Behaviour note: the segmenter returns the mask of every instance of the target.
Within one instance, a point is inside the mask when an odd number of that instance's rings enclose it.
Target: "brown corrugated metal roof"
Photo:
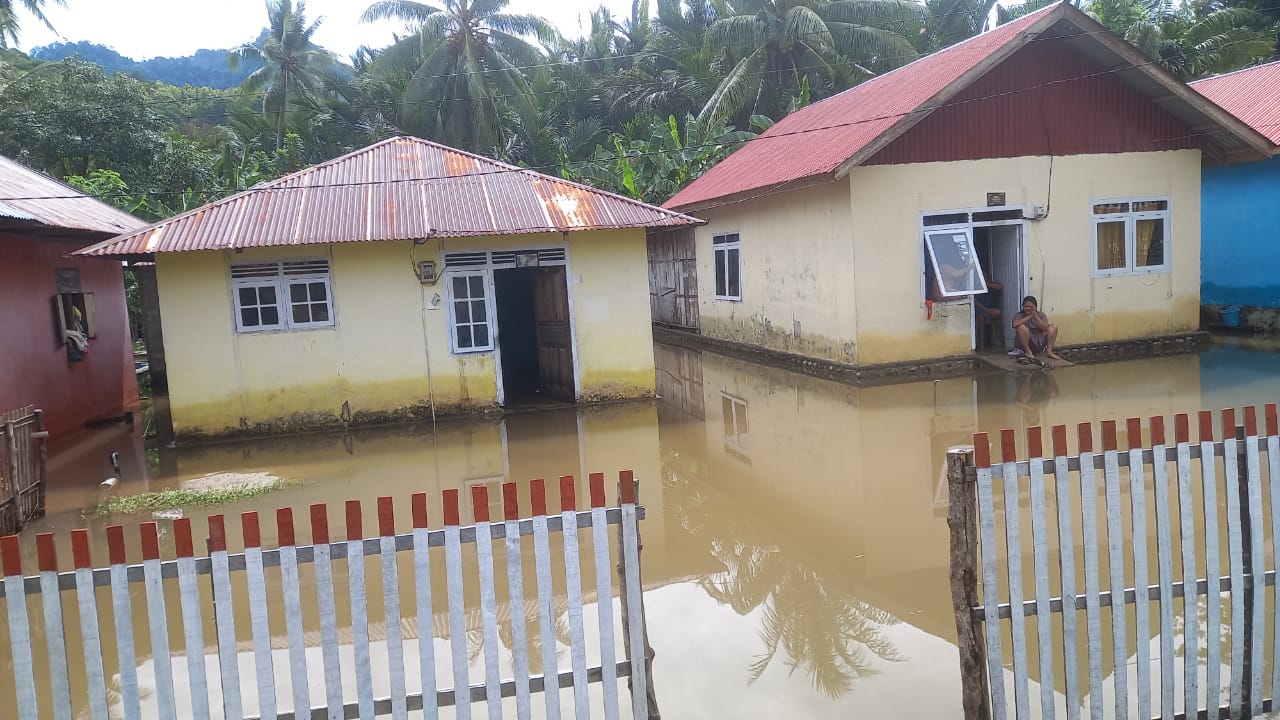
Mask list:
[[[865,161],[894,139],[949,102],[995,65],[1006,60],[1015,51],[1036,40],[1064,41],[1090,47],[1133,74],[1119,75],[1126,82],[1141,82],[1169,97],[1168,108],[1181,107],[1202,126],[1216,129],[1205,135],[1208,142],[1221,144],[1224,149],[1260,152],[1266,141],[1228,115],[1192,107],[1200,97],[1138,54],[1136,50],[1080,10],[1061,1],[867,81],[841,93],[792,113],[752,140],[664,203],[665,208],[694,210],[740,199],[746,200],[776,189],[833,180]],[[1051,33],[1061,23],[1059,33]]]
[[[0,217],[19,220],[55,228],[114,234],[131,231],[143,226],[143,221],[82,193],[66,184],[0,155]]]
[[[1210,100],[1235,115],[1276,144],[1280,145],[1280,61],[1262,65],[1194,82],[1190,85]]]
[[[693,225],[702,221],[685,215],[413,137],[396,137],[80,251],[87,255],[119,255],[345,242],[394,240]]]

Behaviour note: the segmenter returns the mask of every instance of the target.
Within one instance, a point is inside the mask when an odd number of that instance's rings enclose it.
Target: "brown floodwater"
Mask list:
[[[25,563],[34,568],[34,533],[56,530],[63,567],[69,567],[68,529],[88,526],[98,538],[107,524],[125,524],[131,559],[139,558],[137,526],[151,515],[102,517],[91,512],[103,496],[96,483],[110,473],[106,452],[121,451],[123,474],[114,495],[235,480],[284,480],[284,490],[214,508],[186,508],[201,538],[209,513],[224,513],[237,537],[239,512],[258,509],[263,515],[263,546],[274,547],[274,509],[292,506],[303,540],[310,503],[329,503],[333,534],[342,537],[342,502],[358,498],[365,506],[365,535],[373,534],[376,497],[394,496],[399,528],[409,528],[409,494],[426,490],[434,528],[440,517],[440,490],[486,484],[496,499],[500,482],[633,469],[642,485],[646,602],[658,701],[669,718],[961,717],[959,675],[947,572],[945,452],[981,431],[1017,428],[1021,446],[1026,427],[1189,412],[1280,399],[1280,347],[1257,342],[1224,344],[1202,354],[1073,367],[1016,377],[1004,373],[858,389],[708,353],[657,345],[659,401],[511,414],[496,418],[220,444],[147,454],[137,429],[105,428],[53,453],[47,516],[24,532]],[[0,710],[13,704],[12,661],[0,656]],[[150,673],[146,623],[138,621],[136,636],[143,687]],[[248,641],[247,607],[236,606],[238,631]],[[448,631],[438,617],[433,633],[443,651]],[[170,622],[171,645],[182,648],[181,624]],[[283,628],[282,610],[272,607],[272,630]],[[241,658],[247,678],[253,663],[248,651]],[[99,599],[107,619],[111,608],[104,590]],[[370,618],[381,618],[381,605],[371,602]],[[136,587],[135,610],[140,618],[141,586]],[[37,646],[37,677],[46,675]],[[115,640],[103,626],[109,656]],[[119,673],[108,659],[108,684]],[[0,628],[0,647],[7,647],[7,628]]]

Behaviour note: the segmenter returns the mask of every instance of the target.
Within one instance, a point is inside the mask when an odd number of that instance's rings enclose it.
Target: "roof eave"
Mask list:
[[[684,214],[735,204],[774,194],[828,183],[840,178],[833,171],[808,176],[785,182],[768,185],[740,192],[685,204],[668,208]],[[704,224],[708,221],[699,219],[698,225]]]

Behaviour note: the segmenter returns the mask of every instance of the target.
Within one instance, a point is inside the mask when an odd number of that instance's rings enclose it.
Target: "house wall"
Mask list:
[[[850,175],[857,292],[857,342],[859,363],[876,363],[929,358],[970,351],[970,301],[935,304],[932,320],[926,318],[922,296],[923,249],[921,239],[921,212],[984,207],[986,192],[1005,191],[1008,204],[1028,207],[1049,200],[1049,217],[1026,223],[1027,287],[1060,330],[1060,344],[1113,341],[1191,331],[1199,327],[1200,243],[1200,153],[1197,149],[1163,152],[1017,158],[856,168]],[[1092,277],[1092,205],[1097,199],[1162,196],[1170,198],[1171,272],[1101,278]]]
[[[1280,157],[1260,162],[1209,168],[1204,170],[1202,228],[1202,302],[1211,305],[1247,305],[1271,308],[1280,307],[1280,282],[1273,271],[1280,262],[1280,243],[1276,242],[1280,219],[1280,204],[1276,201],[1280,188]]]
[[[43,409],[46,426],[55,439],[83,426],[86,421],[121,415],[139,406],[121,264],[118,260],[65,257],[89,242],[58,242],[27,237],[0,235],[0,338],[4,338],[3,370],[0,374],[0,412],[30,404]],[[95,294],[97,333],[82,361],[70,362],[55,328],[51,300],[56,293],[55,268],[79,268],[83,292]]]
[[[761,197],[755,200],[698,212],[710,222],[695,231],[701,330],[706,335],[842,362],[856,362],[853,340],[854,291],[849,195],[844,181]],[[716,300],[712,242],[714,234],[738,232],[741,245],[741,301]]]
[[[846,179],[700,212],[709,222],[696,230],[703,334],[818,358],[861,365],[945,357],[970,352],[972,315],[969,299],[935,305],[930,319],[923,300],[921,213],[985,208],[987,192],[1006,192],[1008,205],[1029,207],[1049,200],[1049,217],[1025,224],[1029,288],[1059,328],[1061,344],[1122,340],[1195,330],[1199,325],[1200,153],[1197,149],[1160,152],[1017,158],[858,167]],[[1094,200],[1146,196],[1170,198],[1171,272],[1093,279],[1091,206]],[[713,235],[739,231],[742,245],[742,302],[714,298]]]
[[[343,402],[347,402],[354,423],[429,416],[433,405],[437,414],[481,411],[497,405],[497,367],[494,352],[451,354],[444,282],[425,287],[417,281],[411,261],[434,260],[442,269],[441,240],[416,247],[409,242],[350,243],[300,248],[246,248],[242,253],[218,252],[166,253],[156,257],[162,319],[167,344],[171,410],[177,435],[216,434],[239,430],[274,432],[339,425]],[[569,280],[577,331],[578,367],[584,400],[652,395],[654,386],[643,231],[585,233],[570,237]],[[325,256],[330,262],[335,324],[332,328],[281,332],[236,333],[228,272],[231,262]],[[508,237],[444,241],[446,251],[556,246],[562,244],[561,236]],[[442,296],[437,308],[429,307],[436,292]]]

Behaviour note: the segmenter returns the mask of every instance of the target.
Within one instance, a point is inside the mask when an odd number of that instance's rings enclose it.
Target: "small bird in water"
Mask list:
[[[100,483],[100,487],[104,489],[109,489],[114,487],[120,479],[121,475],[121,470],[119,464],[119,452],[115,450],[111,450],[109,454],[109,461],[113,471],[113,474],[105,479]]]

